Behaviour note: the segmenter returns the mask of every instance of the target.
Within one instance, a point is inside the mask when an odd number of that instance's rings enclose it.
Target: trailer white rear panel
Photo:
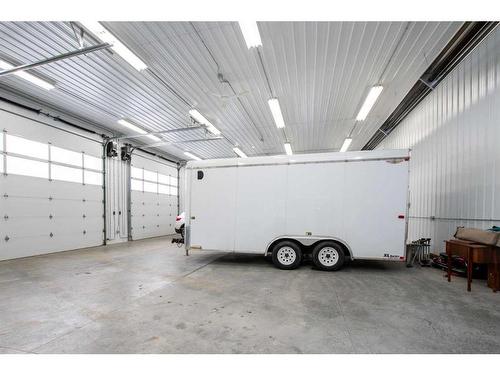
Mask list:
[[[348,246],[354,258],[401,260],[405,251],[406,219],[408,188],[408,150],[382,151],[321,154],[189,162],[187,166],[187,205],[188,247],[235,252],[265,254],[272,241],[280,237],[295,238],[335,238]]]

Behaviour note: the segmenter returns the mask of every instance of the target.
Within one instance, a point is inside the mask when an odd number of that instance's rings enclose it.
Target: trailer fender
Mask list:
[[[265,255],[269,254],[276,243],[282,240],[291,240],[297,242],[302,245],[307,247],[312,246],[321,241],[331,240],[337,242],[343,246],[347,250],[348,254],[345,255],[354,260],[352,251],[349,245],[343,240],[337,237],[329,236],[301,236],[285,235],[277,237],[270,241],[266,248]]]

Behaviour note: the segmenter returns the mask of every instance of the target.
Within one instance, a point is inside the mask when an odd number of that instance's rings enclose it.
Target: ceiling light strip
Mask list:
[[[221,134],[221,131],[219,130],[196,109],[191,109],[189,112],[190,116],[199,123],[206,126],[206,129],[212,134],[217,136]]]
[[[272,98],[268,100],[268,104],[274,119],[275,125],[276,123],[277,128],[285,128],[285,124],[281,110],[279,102],[277,98]]]
[[[247,156],[240,148],[236,147],[234,147],[233,150],[239,157],[243,158],[247,158]]]
[[[193,154],[189,152],[184,152],[184,156],[185,155],[190,158],[194,160],[204,160],[200,158],[201,157],[196,156]]]
[[[258,27],[257,22],[253,21],[238,21],[239,25],[246,43],[248,49],[255,47],[261,46],[262,43]]]
[[[121,119],[117,122],[121,125],[141,135],[143,135],[148,138],[154,141],[160,141],[162,140],[158,137],[152,134],[148,134],[148,132],[141,128],[124,119]]]
[[[356,118],[357,121],[364,121],[369,113],[376,102],[383,89],[383,86],[379,85],[372,87],[369,92]]]
[[[99,22],[95,21],[80,21],[81,24],[98,38],[102,41],[110,44],[112,49],[119,55],[128,63],[136,69],[136,70],[141,71],[147,69],[147,65],[143,61],[121,42],[108,30]]]
[[[46,90],[50,90],[56,88],[53,84],[47,81],[37,77],[34,75],[25,71],[18,70],[11,73],[21,78]],[[6,62],[7,61],[0,60],[0,68],[6,70],[15,69],[16,67]]]
[[[348,149],[352,141],[352,138],[346,138],[344,141],[342,146],[339,152],[346,152]]]

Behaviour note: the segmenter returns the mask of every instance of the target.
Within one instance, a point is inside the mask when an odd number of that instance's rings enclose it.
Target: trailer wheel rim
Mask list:
[[[338,263],[339,257],[339,255],[338,250],[332,247],[326,247],[322,248],[318,253],[318,260],[320,264],[327,267],[331,267]]]
[[[286,246],[281,248],[280,248],[277,253],[277,258],[280,263],[284,265],[290,265],[294,263],[297,257],[295,250],[290,247]]]

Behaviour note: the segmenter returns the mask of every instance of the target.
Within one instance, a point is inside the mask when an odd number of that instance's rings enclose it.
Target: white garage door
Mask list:
[[[134,155],[131,164],[131,229],[132,239],[139,239],[174,234],[174,226],[178,208],[178,171],[175,164],[165,163],[154,160],[145,156]]]
[[[1,164],[0,191],[0,260],[9,259],[99,245],[103,244],[103,203],[101,146],[97,139],[77,135],[51,127],[30,118],[6,111],[0,109],[0,125],[4,130],[0,137]]]

